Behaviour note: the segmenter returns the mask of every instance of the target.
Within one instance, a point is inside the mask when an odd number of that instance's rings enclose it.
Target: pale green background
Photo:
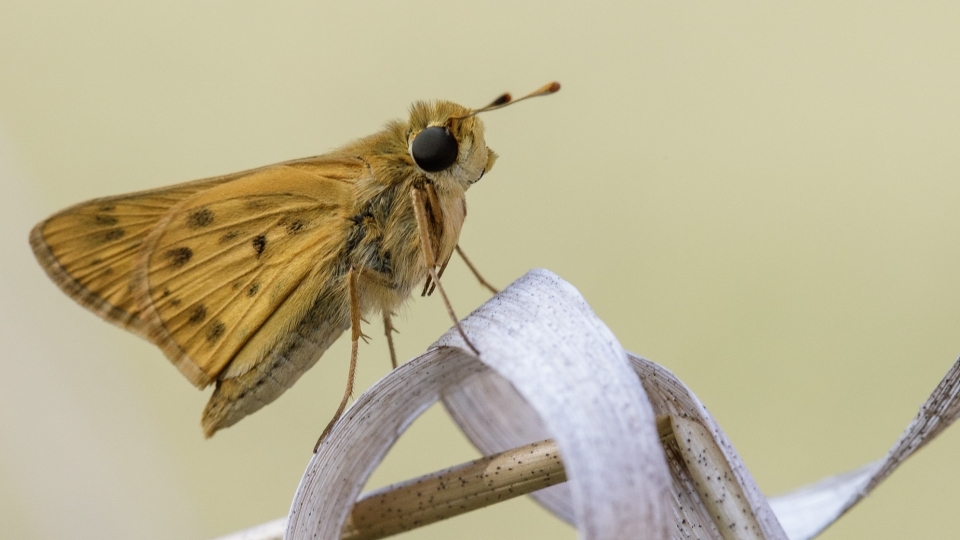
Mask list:
[[[665,3],[353,2],[216,0],[144,2],[4,0],[0,7],[0,166],[3,181],[0,400],[0,536],[8,538],[208,538],[283,515],[318,434],[338,401],[347,364],[347,342],[339,341],[307,376],[275,404],[206,442],[197,424],[206,395],[193,389],[153,346],[101,321],[66,298],[46,279],[28,251],[27,234],[33,224],[60,208],[89,198],[144,189],[319,153],[376,130],[417,99],[444,98],[477,107],[504,91],[525,92],[555,78],[565,85],[558,95],[486,115],[489,145],[502,155],[495,170],[469,193],[470,214],[460,242],[492,281],[503,286],[533,267],[547,267],[575,285],[627,348],[666,365],[694,389],[716,415],[765,492],[776,494],[881,457],[960,351],[960,3],[896,2]],[[941,538],[960,535],[960,429],[955,428],[909,463],[823,538]],[[407,538],[574,538],[576,533],[529,501],[515,501],[410,534]],[[433,410],[404,437],[370,484],[379,486],[476,456],[439,410]],[[438,298],[415,299],[398,320],[402,358],[418,355],[449,326]],[[462,316],[487,298],[461,264],[454,263],[444,279]],[[367,327],[375,342],[361,349],[360,389],[384,375],[389,364],[378,323]]]

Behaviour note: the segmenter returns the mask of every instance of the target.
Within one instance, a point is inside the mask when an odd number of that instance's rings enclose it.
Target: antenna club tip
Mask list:
[[[561,86],[560,82],[555,81],[551,83],[550,83],[547,88],[547,92],[552,93],[554,93],[560,90]]]
[[[504,93],[492,102],[488,107],[504,105],[512,101],[512,95],[509,93]]]

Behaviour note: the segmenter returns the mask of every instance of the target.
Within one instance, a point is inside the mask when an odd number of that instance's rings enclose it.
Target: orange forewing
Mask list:
[[[350,185],[363,170],[360,160],[311,158],[213,179],[201,180],[157,190],[91,201],[68,209],[39,224],[31,234],[31,245],[49,275],[65,292],[102,317],[154,341],[192,383],[202,388],[214,380],[301,285],[320,286],[322,279],[307,279],[336,252],[349,223]],[[262,337],[254,342],[260,350],[248,351],[248,363],[262,357],[272,341]],[[308,297],[311,291],[300,290],[297,297]],[[231,366],[233,372],[244,371],[243,366]]]

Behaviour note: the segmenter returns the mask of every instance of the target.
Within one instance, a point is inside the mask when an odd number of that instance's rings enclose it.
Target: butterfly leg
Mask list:
[[[458,244],[455,248],[456,251],[460,256],[474,275],[481,285],[490,290],[492,294],[496,294],[500,291],[483,278],[476,268],[471,262],[462,249]]]
[[[479,352],[466,335],[439,280],[436,269],[436,257],[431,240],[427,221],[424,194],[414,186],[411,191],[414,212],[420,237],[421,249],[424,255],[427,271],[439,290],[448,314],[453,321],[458,332],[466,344],[478,356]]]
[[[392,324],[391,314],[387,311],[383,311],[383,319],[384,329],[388,345],[393,369],[396,369],[398,364],[394,345],[392,335],[396,330]]]
[[[435,187],[432,183],[427,183],[424,190],[420,193],[426,193],[426,199],[429,203],[432,209],[439,209],[441,206]],[[429,212],[432,219],[431,223],[433,231],[439,231],[443,229],[443,219],[440,211]],[[424,283],[424,287],[421,296],[431,296],[436,288],[436,284],[432,281],[432,277],[428,276]],[[449,256],[442,264],[437,273],[438,278],[442,276],[449,262]],[[439,236],[437,240],[439,243]]]
[[[358,355],[359,343],[360,338],[366,338],[361,331],[361,314],[358,288],[357,283],[357,273],[352,266],[348,273],[348,283],[350,306],[351,328],[351,353],[347,385],[339,407],[320,436],[314,448],[314,454],[343,413],[349,400],[353,393]]]

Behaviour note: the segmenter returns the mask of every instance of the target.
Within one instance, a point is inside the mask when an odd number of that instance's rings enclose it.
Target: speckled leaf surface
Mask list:
[[[903,462],[960,417],[960,360],[954,365],[885,458],[845,474],[826,479],[773,499],[764,497],[723,431],[691,390],[663,367],[623,350],[608,328],[598,319],[574,287],[548,271],[536,270],[527,274],[462,321],[463,329],[481,354],[474,355],[456,331],[447,332],[429,351],[397,368],[358,398],[313,456],[297,490],[286,524],[285,538],[338,538],[365,481],[408,426],[428,407],[440,399],[469,439],[487,456],[546,438],[555,440],[569,480],[531,495],[556,515],[578,528],[581,538],[752,538],[801,540],[814,537],[872,491]],[[279,538],[285,520],[278,520],[223,538],[255,540]]]
[[[849,472],[829,478],[770,500],[771,505],[792,540],[805,540],[816,536],[870,493],[898,467],[916,452],[935,438],[960,417],[960,360],[957,360],[920,409],[918,414],[884,458]]]
[[[669,538],[668,472],[649,401],[624,352],[608,329],[598,320],[574,288],[549,272],[534,270],[462,321],[465,332],[482,353],[476,358],[455,333],[448,333],[427,353],[401,366],[361,396],[342,418],[310,462],[291,509],[286,538],[337,538],[363,483],[406,427],[428,406],[474,377],[495,373],[516,388],[543,423],[547,434],[557,441],[569,478],[567,485],[581,538],[596,539],[634,537]]]

